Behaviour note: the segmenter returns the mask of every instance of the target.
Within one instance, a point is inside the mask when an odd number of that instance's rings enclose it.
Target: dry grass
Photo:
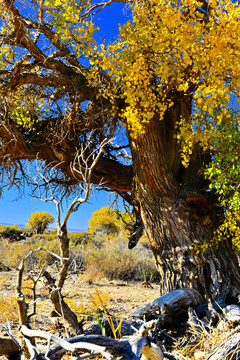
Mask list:
[[[129,250],[125,239],[121,240],[112,239],[111,242],[98,240],[101,246],[95,247],[88,246],[85,250],[85,264],[86,272],[91,280],[98,278],[104,277],[110,280],[116,279],[142,281],[147,278],[152,280],[157,279],[157,274],[155,266],[155,261],[153,260],[151,252],[142,246],[140,246],[133,250]]]
[[[7,239],[3,238],[0,241],[0,261],[2,265],[11,268],[17,268],[22,258],[26,256],[31,250],[35,250],[41,247],[53,252],[59,254],[59,248],[57,240],[53,240],[49,241],[42,236],[34,236],[25,241],[11,242]],[[27,260],[26,265],[28,269],[35,268],[39,269],[43,266],[49,265],[55,261],[54,257],[48,253],[44,252],[40,252],[35,255],[33,254],[29,260]]]
[[[5,295],[1,295],[0,298],[0,323],[6,323],[7,320],[15,322],[18,322],[18,313],[14,294],[9,294]]]

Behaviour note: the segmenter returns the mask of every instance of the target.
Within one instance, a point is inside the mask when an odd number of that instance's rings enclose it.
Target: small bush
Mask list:
[[[16,225],[0,225],[0,234],[8,234],[9,232],[13,232],[17,233],[21,231],[18,229],[18,225],[14,224]]]
[[[52,241],[46,240],[45,236],[36,236],[36,235],[32,237],[26,242],[26,244],[30,250],[36,250],[41,247],[49,251],[58,255],[60,255],[59,243],[57,239],[51,240]],[[51,264],[55,263],[56,259],[53,255],[44,251],[40,251],[40,252],[35,253],[30,257],[27,259],[27,263],[26,264],[28,269],[35,267],[39,268],[39,269],[43,266],[53,265]]]
[[[23,242],[16,242],[12,243],[5,239],[1,239],[0,244],[0,254],[1,262],[2,266],[13,268],[17,267],[22,259],[24,257],[32,250],[36,250],[40,247],[44,247],[43,248],[59,255],[59,245],[57,240],[48,241],[42,236],[34,236]],[[26,264],[28,270],[32,268],[40,268],[45,265],[50,265],[54,263],[56,258],[44,251],[42,251],[37,253],[33,253],[32,256],[27,259]]]
[[[2,238],[6,238],[10,240],[19,240],[20,236],[22,232],[22,229],[18,229],[18,226],[16,225],[0,225],[0,235]]]
[[[81,244],[84,242],[85,243],[90,243],[93,237],[92,235],[86,232],[81,233],[75,232],[69,232],[68,234],[69,242],[70,246],[73,246]]]
[[[0,256],[2,264],[2,265],[7,266],[11,268],[16,268],[19,264],[21,260],[27,253],[31,249],[27,246],[23,246],[22,242],[18,242],[10,243],[8,239],[4,238],[2,238],[0,242]]]
[[[115,246],[111,246],[106,248],[96,249],[90,249],[86,255],[86,271],[94,281],[94,277],[105,277],[110,280],[114,279],[131,280],[145,280],[146,274],[153,279],[157,273],[155,269],[155,265],[153,259],[141,258],[136,251],[130,251],[125,248],[121,248],[120,243]]]
[[[57,230],[55,227],[53,231],[51,231],[47,230],[44,234],[44,238],[49,241],[56,240],[57,238]]]

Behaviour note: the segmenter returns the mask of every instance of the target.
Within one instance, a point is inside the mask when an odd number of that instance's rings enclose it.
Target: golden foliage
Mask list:
[[[38,234],[42,234],[45,231],[49,224],[53,223],[54,221],[54,217],[46,211],[41,211],[43,212],[38,211],[36,212],[31,214],[29,219],[26,225],[28,226],[28,228],[34,231]]]
[[[96,65],[100,65],[113,79],[112,85],[104,88],[105,96],[118,96],[120,87],[127,104],[122,113],[122,120],[132,132],[133,137],[145,133],[146,124],[156,115],[161,120],[168,108],[172,106],[171,93],[176,92],[185,96],[194,96],[194,111],[192,120],[198,127],[204,123],[204,113],[214,114],[214,122],[222,121],[226,114],[225,106],[229,104],[231,94],[236,94],[239,87],[239,44],[238,39],[240,30],[239,23],[239,6],[237,2],[209,0],[209,8],[208,19],[204,20],[204,14],[197,10],[197,7],[201,8],[201,3],[184,0],[176,6],[174,3],[160,0],[152,0],[148,2],[136,3],[133,9],[133,21],[128,21],[120,30],[120,36],[115,42],[106,48],[102,47],[92,61],[93,69],[92,82],[99,85],[99,79],[97,75]],[[225,81],[231,75],[231,82]],[[220,105],[221,109],[216,113]]]

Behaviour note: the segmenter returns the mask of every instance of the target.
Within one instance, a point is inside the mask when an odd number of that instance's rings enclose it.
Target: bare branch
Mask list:
[[[104,184],[101,182],[93,188],[93,185],[91,185],[91,179],[93,171],[103,151],[105,145],[111,141],[106,138],[101,143],[98,149],[93,150],[89,155],[88,151],[91,146],[90,140],[84,149],[82,145],[80,152],[77,153],[73,162],[71,166],[73,173],[77,173],[81,175],[83,182],[82,188],[85,194],[83,197],[78,197],[73,200],[68,209],[66,213],[63,221],[62,226],[66,225],[68,220],[71,213],[77,211],[80,205],[88,200],[92,191]]]
[[[69,260],[69,258],[65,258],[58,255],[57,254],[50,251],[40,246],[38,249],[29,251],[29,252],[24,258],[25,260],[29,257],[34,253],[41,251],[41,250],[46,252],[50,254],[58,259],[62,261],[63,260]]]
[[[151,347],[155,344],[150,344],[146,337],[149,330],[153,329],[158,321],[154,320],[144,324],[135,335],[128,338],[117,340],[113,339],[103,336],[90,335],[84,336],[79,336],[67,339],[68,342],[73,344],[86,343],[91,343],[91,344],[104,346],[107,351],[111,352],[114,358],[122,357],[127,358],[133,360],[140,360],[142,354],[144,354],[147,359],[158,360],[163,359],[163,354],[160,348],[157,346]],[[60,344],[60,346],[53,346],[48,354],[49,358],[54,358],[57,354],[61,354],[63,353],[62,349]],[[84,354],[82,358],[84,359],[86,354]],[[152,348],[155,351],[151,351]]]
[[[60,245],[61,259],[61,268],[58,275],[58,279],[55,286],[55,282],[51,283],[51,288],[56,287],[60,289],[58,293],[53,292],[50,297],[57,311],[61,313],[71,326],[75,333],[79,333],[79,324],[75,315],[64,301],[61,292],[63,286],[66,278],[69,264],[69,242],[67,230],[67,223],[70,216],[73,212],[77,211],[80,205],[89,199],[91,192],[94,188],[91,182],[91,177],[95,167],[100,157],[104,147],[110,140],[106,138],[102,141],[98,149],[92,149],[91,135],[86,146],[81,145],[80,149],[77,153],[74,161],[71,167],[75,172],[81,175],[82,181],[80,185],[82,196],[77,196],[70,204],[61,223],[61,211],[60,207],[63,199],[59,200],[54,192],[52,180],[55,175],[55,171],[60,164],[55,163],[51,163],[47,165],[43,162],[36,160],[36,174],[33,181],[36,188],[34,197],[46,201],[50,201],[55,204],[57,213],[57,232]],[[46,196],[43,198],[43,191],[45,191]],[[102,184],[101,180],[100,183],[95,188]],[[33,251],[28,254],[29,257]],[[38,191],[38,195],[36,195],[36,191]]]
[[[93,4],[87,8],[83,15],[81,15],[81,18],[85,18],[89,16],[92,16],[104,9],[107,6],[111,5],[114,1],[115,0],[108,0],[110,1],[99,3]]]
[[[67,351],[74,352],[81,349],[85,349],[89,351],[94,354],[100,354],[105,357],[105,358],[110,360],[114,358],[107,352],[106,351],[106,347],[93,344],[85,342],[79,343],[71,343],[52,334],[44,331],[38,330],[33,330],[28,328],[28,327],[24,325],[20,328],[22,333],[25,337],[34,338],[40,338],[45,339],[49,341],[51,341],[61,346],[61,347]],[[48,355],[48,353],[46,353],[46,358]]]

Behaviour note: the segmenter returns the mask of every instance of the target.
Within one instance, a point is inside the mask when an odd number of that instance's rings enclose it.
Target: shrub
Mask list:
[[[16,304],[15,295],[13,294],[8,294],[6,295],[1,295],[0,298],[0,323],[4,323],[7,320],[16,322],[19,320],[18,317],[18,310]]]
[[[18,229],[18,225],[14,224],[16,225],[0,225],[0,234],[8,234],[10,232],[15,232],[17,233],[21,231]]]
[[[19,238],[21,233],[22,233],[22,229],[18,229],[18,226],[16,225],[0,225],[0,236],[4,238],[7,238],[11,240],[15,240]]]
[[[0,256],[2,263],[2,265],[7,266],[11,268],[16,268],[23,257],[27,254],[28,250],[30,250],[28,247],[28,249],[19,242],[12,243],[8,240],[4,238],[2,238],[0,242]]]
[[[0,240],[0,250],[1,266],[16,268],[19,264],[22,258],[26,256],[31,250],[36,250],[40,247],[43,247],[45,249],[58,254],[59,256],[59,247],[58,240],[48,241],[42,236],[40,237],[35,235],[23,243],[22,242],[12,243],[5,239]],[[40,251],[42,252],[34,253],[27,259],[26,264],[28,270],[32,268],[40,268],[45,265],[50,265],[54,263],[56,259],[50,254],[44,251]]]
[[[56,240],[57,238],[57,230],[55,227],[53,231],[49,231],[49,230],[44,233],[44,238],[49,241]]]
[[[86,232],[81,233],[77,232],[69,232],[68,235],[70,246],[73,246],[81,244],[84,240],[85,243],[87,243],[92,240],[93,236],[90,234]]]
[[[155,265],[153,259],[149,259],[145,257],[140,257],[136,251],[129,251],[126,247],[122,248],[121,243],[114,246],[110,246],[106,248],[96,249],[89,249],[86,255],[86,270],[92,279],[99,277],[105,277],[110,280],[114,279],[131,280],[144,280],[147,276],[151,278],[156,277],[157,271],[156,273]]]
[[[49,251],[58,255],[60,255],[59,243],[57,239],[56,239],[49,241],[44,237],[46,236],[40,236],[34,235],[26,241],[26,243],[23,247],[27,246],[29,250],[28,249],[28,253],[31,250],[36,250],[40,247],[44,248],[44,249]],[[42,266],[46,266],[51,265],[56,262],[56,258],[52,255],[50,253],[43,251],[39,251],[41,252],[33,253],[27,260],[26,265],[28,269],[32,268],[36,268],[40,269]]]

